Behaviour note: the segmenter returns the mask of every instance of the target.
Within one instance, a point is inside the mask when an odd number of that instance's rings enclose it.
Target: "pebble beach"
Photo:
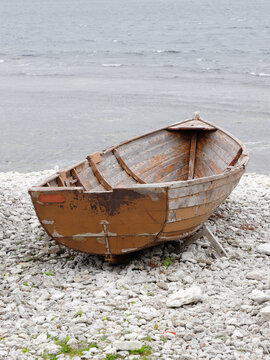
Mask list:
[[[0,173],[0,359],[32,360],[41,359],[73,359],[112,360],[116,359],[137,360],[161,359],[194,360],[200,359],[251,360],[270,359],[270,244],[269,235],[270,213],[270,176],[252,173],[245,174],[236,189],[208,220],[207,224],[228,253],[228,257],[217,258],[215,251],[203,237],[179,254],[177,241],[142,251],[134,256],[127,264],[115,266],[107,264],[102,257],[79,253],[58,245],[45,234],[36,216],[27,189],[54,171],[24,173],[10,172]]]

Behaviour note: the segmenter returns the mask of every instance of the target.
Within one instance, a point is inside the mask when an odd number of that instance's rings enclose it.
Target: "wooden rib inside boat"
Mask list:
[[[70,248],[89,253],[104,255],[106,260],[113,262],[116,258],[138,250],[172,240],[184,238],[197,231],[215,210],[229,195],[239,181],[245,169],[248,159],[247,150],[241,142],[225,131],[203,120],[196,114],[194,118],[142,135],[100,152],[89,155],[85,160],[53,175],[42,183],[29,189],[36,213],[46,232],[58,242]]]

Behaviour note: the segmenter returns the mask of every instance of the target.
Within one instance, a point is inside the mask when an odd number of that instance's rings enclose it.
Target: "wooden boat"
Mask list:
[[[196,114],[193,118],[134,138],[100,152],[89,155],[87,159],[53,175],[42,183],[29,189],[33,204],[37,215],[46,232],[58,242],[70,248],[89,253],[104,255],[107,261],[112,262],[126,254],[164,242],[184,238],[197,231],[221,203],[226,199],[237,184],[245,170],[248,159],[248,152],[242,143],[227,132],[203,120]]]

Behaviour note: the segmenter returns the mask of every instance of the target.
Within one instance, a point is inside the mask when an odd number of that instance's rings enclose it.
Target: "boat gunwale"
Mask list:
[[[117,187],[112,188],[112,190],[86,190],[82,187],[67,186],[65,187],[53,186],[47,187],[43,186],[50,181],[54,180],[59,177],[60,173],[70,171],[80,165],[87,161],[87,158],[54,174],[40,183],[29,188],[28,192],[43,191],[78,191],[86,194],[97,193],[105,193],[112,192],[115,190],[119,190],[123,189],[128,190],[134,190],[142,188],[159,188],[161,187],[165,188],[177,186],[179,188],[184,186],[200,184],[205,182],[212,181],[225,177],[229,177],[233,174],[245,168],[249,160],[249,154],[245,145],[237,138],[227,131],[215,125],[216,130],[220,131],[236,142],[242,149],[242,152],[236,164],[222,171],[222,173],[188,180],[177,180],[168,182],[164,182],[140,184],[134,184],[129,186]],[[185,123],[193,119],[188,119],[170,125],[130,139],[119,144],[106,149],[100,152],[101,155],[118,148],[135,140],[142,138],[160,131],[165,130],[172,126]],[[213,126],[211,123],[202,119],[198,119],[206,124]],[[182,131],[188,131],[187,129]]]

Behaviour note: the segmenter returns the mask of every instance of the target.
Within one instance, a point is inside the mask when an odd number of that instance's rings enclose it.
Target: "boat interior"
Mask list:
[[[161,183],[175,181],[184,181],[219,174],[236,165],[243,151],[241,144],[228,134],[201,120],[192,119],[133,139],[101,152],[90,155],[83,161],[65,170],[58,173],[40,186],[49,187],[83,187],[85,191],[98,191],[111,190],[115,188],[121,188],[138,184],[153,183]]]

